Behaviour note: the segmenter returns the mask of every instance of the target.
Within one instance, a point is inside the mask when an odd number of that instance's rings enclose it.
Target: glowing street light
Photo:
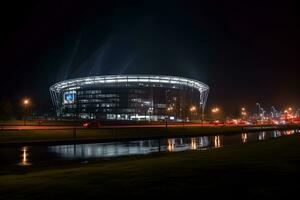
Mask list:
[[[173,107],[171,106],[167,108],[167,112],[168,110],[169,112],[173,110]]]
[[[196,107],[194,106],[193,105],[190,109],[191,113],[192,112],[196,111]]]
[[[29,104],[29,99],[24,99],[23,103],[25,106]]]
[[[218,112],[219,114],[220,109],[218,107],[214,107],[214,109],[213,107],[211,111],[212,113],[212,114],[217,116]]]
[[[196,106],[191,106],[190,109],[191,115],[194,115],[197,116],[197,110]],[[192,117],[193,116],[191,116],[191,117]]]
[[[245,118],[247,114],[246,109],[247,108],[243,107],[241,109],[241,114],[243,118]]]
[[[212,113],[217,113],[221,110],[217,107],[213,108],[212,111],[211,109]]]
[[[26,119],[27,109],[30,104],[30,100],[26,98],[26,99],[23,100],[24,110],[25,110],[24,117],[24,125],[26,125]]]
[[[174,107],[170,106],[166,109],[168,114],[169,113],[174,109],[172,108]],[[167,129],[167,118],[168,118],[166,113],[165,120],[166,123],[165,126]]]

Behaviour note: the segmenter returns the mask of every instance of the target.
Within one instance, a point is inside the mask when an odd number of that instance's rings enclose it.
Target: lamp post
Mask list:
[[[197,109],[196,106],[191,106],[190,109],[191,114],[193,115],[193,113],[195,113]]]
[[[165,126],[167,129],[167,122],[169,111],[170,113],[173,109],[172,105],[171,107],[170,105],[167,109],[166,115],[167,114],[165,117],[165,124],[166,122]]]
[[[28,107],[30,103],[29,99],[25,99],[23,100],[24,110],[24,127],[26,124],[27,110]]]
[[[241,109],[242,120],[243,118],[245,121],[247,113],[246,110],[246,109],[247,108],[243,107]]]
[[[213,108],[212,111],[211,109],[212,113],[217,113],[221,110],[217,107]]]
[[[286,121],[291,121],[289,122],[293,123],[293,112],[292,114],[293,109],[294,108],[290,107],[289,108],[285,110],[286,117]]]
[[[214,116],[216,114],[219,113],[220,109],[218,107],[214,107],[211,111]]]

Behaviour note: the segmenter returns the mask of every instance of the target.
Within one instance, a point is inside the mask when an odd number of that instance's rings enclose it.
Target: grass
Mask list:
[[[88,199],[120,197],[124,198],[128,196],[154,198],[169,197],[193,197],[198,198],[206,196],[215,197],[235,197],[252,199],[259,198],[287,198],[293,194],[297,194],[299,184],[300,172],[300,136],[296,135],[266,141],[203,151],[191,151],[187,152],[154,154],[150,156],[141,156],[115,159],[101,162],[84,164],[74,163],[56,166],[34,166],[20,169],[15,167],[7,168],[0,173],[0,199],[70,199],[75,198]]]
[[[75,121],[75,122],[71,120],[69,121],[63,120],[65,121],[44,120],[43,119],[41,124],[44,125],[52,126],[52,125],[56,126],[60,125],[62,126],[77,125],[81,125],[81,122]],[[24,120],[13,120],[1,121],[0,119],[0,125],[15,125],[13,126],[20,125],[24,125]],[[39,122],[41,120],[26,120],[26,125],[40,125]]]
[[[87,139],[119,139],[142,138],[172,137],[195,136],[203,135],[224,134],[229,134],[234,133],[243,132],[242,127],[224,127],[220,126],[218,127],[174,127],[166,129],[164,128],[124,128],[94,129],[77,129],[76,134],[76,140]],[[4,143],[11,143],[34,142],[46,141],[50,142],[62,140],[73,140],[73,129],[66,130],[22,130],[0,131],[0,145]],[[300,128],[294,126],[281,127],[285,129]]]

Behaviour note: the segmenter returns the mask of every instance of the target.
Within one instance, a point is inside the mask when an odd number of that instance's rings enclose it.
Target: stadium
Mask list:
[[[57,116],[65,119],[69,118],[74,119],[94,119],[106,121],[111,120],[136,121],[159,121],[167,119],[175,121],[188,121],[196,119],[200,119],[203,115],[209,89],[207,85],[199,81],[182,77],[170,76],[146,75],[109,75],[107,76],[95,76],[65,80],[57,83],[50,87],[50,94]]]

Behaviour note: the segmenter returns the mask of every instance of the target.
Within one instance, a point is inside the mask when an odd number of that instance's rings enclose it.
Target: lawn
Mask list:
[[[221,134],[229,134],[243,132],[242,127],[225,127],[219,126],[221,127],[174,127],[166,129],[167,128],[112,128],[90,129],[76,129],[76,138],[74,138],[74,134],[73,129],[57,130],[18,130],[0,131],[0,145],[6,143],[21,143],[28,142],[30,143],[39,142],[70,141],[74,139],[78,141],[83,140],[109,140],[145,138],[158,138],[173,137],[196,136],[206,135]],[[289,129],[296,128],[293,126],[282,127],[285,129]]]
[[[300,171],[300,135],[294,135],[266,141],[233,146],[205,151],[194,151],[175,153],[165,153],[125,158],[119,158],[111,160],[84,164],[76,163],[70,163],[57,166],[46,165],[29,167],[24,169],[14,166],[7,168],[0,173],[0,199],[70,199],[74,198],[89,199],[112,197],[120,197],[124,198],[128,196],[155,198],[190,197],[201,198],[206,196],[213,197],[234,197],[251,199],[260,198],[287,198],[293,194],[297,194],[297,190],[299,185]]]
[[[40,122],[43,122],[40,124],[44,125],[55,126],[62,125],[60,126],[77,125],[81,125],[82,123],[78,121],[64,121],[40,120],[26,120],[26,125],[40,125],[39,121]],[[7,121],[0,121],[0,125],[24,125],[24,120],[9,120]]]

